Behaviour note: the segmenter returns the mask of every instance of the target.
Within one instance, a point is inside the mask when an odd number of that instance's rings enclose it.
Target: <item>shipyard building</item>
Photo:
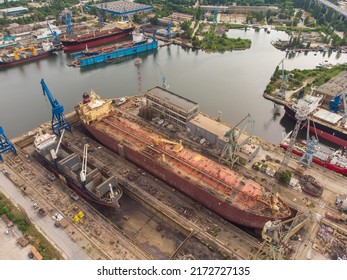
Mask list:
[[[118,16],[122,17],[127,16],[132,16],[137,13],[147,13],[152,11],[153,7],[149,5],[146,5],[133,2],[123,1],[112,1],[114,2],[109,2],[101,3],[94,5],[97,9],[101,10],[105,13],[107,13],[113,16]]]
[[[161,116],[171,122],[180,126],[186,127],[188,121],[198,114],[199,110],[199,105],[196,103],[188,99],[178,95],[163,88],[159,87],[154,87],[146,92],[147,105],[155,110],[157,115]]]
[[[196,103],[186,98],[160,87],[154,87],[146,92],[147,107],[154,111],[155,115],[166,120],[172,124],[176,124],[185,129],[190,135],[198,138],[201,145],[207,143],[213,147],[220,153],[226,145],[228,140],[224,135],[233,128],[210,117],[199,112],[199,105]],[[237,140],[237,144],[240,149],[238,154],[239,158],[239,163],[246,164],[250,162],[258,153],[260,149],[259,146],[249,142],[249,135],[245,133],[240,133],[239,128],[234,128],[236,132],[240,135]]]

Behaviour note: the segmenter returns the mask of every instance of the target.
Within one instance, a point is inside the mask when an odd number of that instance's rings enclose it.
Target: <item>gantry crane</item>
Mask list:
[[[65,129],[71,131],[71,127],[69,123],[66,119],[64,113],[64,109],[63,105],[60,105],[59,103],[53,96],[49,90],[43,79],[42,78],[41,83],[43,93],[48,99],[51,105],[52,109],[52,117],[51,124],[53,133],[59,136],[61,135],[61,131]]]
[[[170,38],[172,37],[172,33],[171,30],[173,22],[173,19],[171,14],[170,22],[169,22],[166,27],[167,33],[167,37]]]
[[[47,21],[47,27],[48,29],[51,33],[54,38],[53,44],[56,45],[60,45],[59,35],[51,24]]]
[[[285,152],[285,154],[283,160],[281,164],[281,168],[279,169],[283,170],[287,167],[294,145],[296,141],[299,130],[303,122],[306,121],[309,114],[307,106],[301,106],[301,107],[297,109],[295,116],[295,117],[297,121],[291,135],[288,146]]]
[[[260,245],[259,249],[253,258],[256,259],[261,259],[263,258],[276,260],[283,259],[284,255],[285,255],[288,242],[293,235],[295,234],[309,222],[311,214],[309,213],[303,213],[284,221],[279,220],[266,222],[263,228],[262,233],[262,239],[265,241]]]
[[[318,143],[318,138],[315,127],[314,122],[313,123],[315,131],[315,136],[309,137],[309,133],[310,121],[311,120],[307,119],[307,126],[306,145],[306,149],[303,155],[300,160],[300,161],[305,167],[309,167],[311,165],[313,158],[313,157],[316,152],[316,147]]]
[[[2,127],[0,125],[0,160],[3,161],[4,161],[2,155],[4,153],[9,150],[10,150],[15,154],[17,154],[16,150],[13,145],[10,141],[6,136]]]
[[[71,21],[72,13],[71,9],[66,7],[62,13],[60,13],[60,17],[65,25],[66,25],[66,34],[69,35],[73,35],[73,25]]]
[[[281,64],[281,70],[282,68],[281,73],[282,73],[281,76],[281,86],[279,94],[277,94],[280,98],[285,99],[286,89],[286,82],[287,80],[285,75],[284,66],[284,59],[286,58],[283,58],[279,64]]]
[[[234,163],[238,161],[239,157],[239,151],[242,146],[246,144],[253,135],[254,122],[249,113],[245,118],[240,121],[236,126],[230,129],[223,136],[227,138],[227,142],[223,149],[223,150],[220,156],[219,161],[220,162],[226,163],[229,167],[233,167]],[[246,138],[240,142],[239,137],[247,131],[248,133]],[[240,129],[240,127],[244,122],[244,124]]]

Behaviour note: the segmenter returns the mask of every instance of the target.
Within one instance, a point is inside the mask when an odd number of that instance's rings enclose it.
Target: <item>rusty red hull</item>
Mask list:
[[[229,221],[246,227],[257,229],[262,229],[265,223],[272,219],[267,216],[263,216],[251,213],[246,210],[240,209],[234,206],[230,200],[222,201],[212,193],[207,191],[185,178],[167,168],[151,158],[135,150],[123,143],[121,143],[109,135],[93,127],[93,125],[88,125],[84,124],[85,127],[98,141],[111,150],[119,154],[131,162],[169,184],[177,190],[183,193],[192,199]]]

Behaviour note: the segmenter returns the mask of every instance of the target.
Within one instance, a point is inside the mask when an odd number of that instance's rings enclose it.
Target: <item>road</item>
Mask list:
[[[9,180],[1,173],[0,176],[0,191],[12,201],[16,204],[20,205],[26,212],[31,221],[45,236],[63,255],[64,259],[73,260],[91,260],[91,257],[77,244],[61,229],[54,226],[54,220],[48,215],[44,217],[40,216],[34,209],[32,206],[33,202],[27,197],[24,197],[19,189]]]

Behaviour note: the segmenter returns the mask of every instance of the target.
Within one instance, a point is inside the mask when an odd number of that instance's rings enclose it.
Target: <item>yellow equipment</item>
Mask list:
[[[253,259],[259,259],[262,255],[268,258],[273,259],[282,259],[285,253],[285,249],[286,245],[290,238],[300,230],[304,225],[308,223],[311,215],[310,213],[304,213],[296,216],[290,219],[283,221],[268,221],[264,226],[262,232],[262,238],[264,241],[255,255]]]
[[[161,143],[165,143],[175,145],[174,150],[174,151],[178,153],[179,152],[184,149],[183,148],[182,142],[180,139],[179,143],[172,141],[162,138],[159,138],[154,141],[156,145],[159,145]]]
[[[31,50],[33,54],[34,55],[36,56],[38,54],[36,48],[33,46],[28,46],[30,47],[26,47],[15,50],[14,50],[13,54],[14,52],[14,57],[16,60],[20,59],[19,53],[22,51],[29,50]]]

